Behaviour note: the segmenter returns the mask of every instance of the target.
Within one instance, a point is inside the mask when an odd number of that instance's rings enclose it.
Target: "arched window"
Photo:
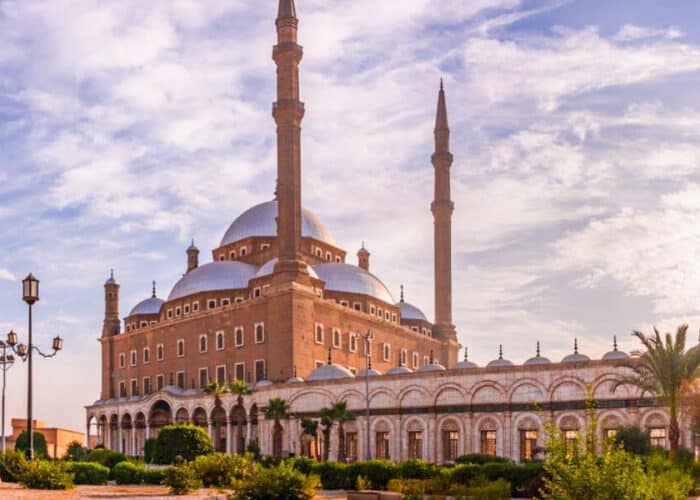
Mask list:
[[[185,353],[185,346],[184,339],[179,339],[177,342],[177,356],[180,357],[184,357]]]
[[[207,337],[204,333],[203,335],[200,335],[199,342],[199,350],[202,354],[203,353],[207,351]]]
[[[225,346],[224,343],[225,340],[223,331],[220,331],[216,333],[216,349],[219,350],[223,350]]]
[[[241,257],[243,257],[247,255],[247,248],[245,247],[241,247],[239,253]]]
[[[324,328],[322,324],[318,323],[316,323],[315,328],[315,342],[318,344],[323,344],[324,342]]]
[[[264,323],[259,323],[255,325],[255,343],[259,344],[264,342]]]
[[[164,358],[164,347],[162,344],[158,344],[157,347],[157,359],[158,361],[162,361]]]

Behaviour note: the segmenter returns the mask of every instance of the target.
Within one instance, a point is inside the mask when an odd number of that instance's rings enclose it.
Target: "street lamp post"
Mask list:
[[[0,344],[2,347],[2,356],[0,359],[0,366],[2,369],[3,374],[2,379],[2,404],[1,415],[2,437],[2,453],[5,454],[6,452],[5,418],[5,399],[6,377],[6,372],[14,365],[14,356],[11,354],[7,355],[7,343],[1,340],[0,339]]]
[[[368,330],[366,334],[362,335],[364,340],[365,354],[365,386],[366,406],[365,410],[366,424],[366,437],[365,456],[365,460],[371,460],[371,452],[370,448],[371,444],[370,427],[370,410],[369,387],[369,372],[371,349],[370,351],[371,344],[370,344],[374,334]]]

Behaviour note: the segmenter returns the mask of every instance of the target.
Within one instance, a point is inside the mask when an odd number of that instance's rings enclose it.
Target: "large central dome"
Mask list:
[[[226,232],[219,246],[224,246],[249,237],[277,237],[276,219],[278,214],[278,204],[276,199],[252,207],[235,219]],[[302,209],[302,236],[316,239],[331,245],[336,246],[334,238],[323,222],[314,214],[308,210]]]

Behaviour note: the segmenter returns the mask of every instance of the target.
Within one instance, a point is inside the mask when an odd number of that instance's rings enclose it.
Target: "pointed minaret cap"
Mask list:
[[[114,269],[110,269],[110,275],[108,279],[106,280],[105,285],[118,285],[118,283],[115,278],[114,275]]]
[[[277,18],[279,19],[296,18],[296,13],[295,4],[294,0],[280,0],[279,3],[278,14]]]
[[[435,131],[445,130],[449,130],[446,101],[444,86],[442,78],[440,82],[440,88],[436,116]]]

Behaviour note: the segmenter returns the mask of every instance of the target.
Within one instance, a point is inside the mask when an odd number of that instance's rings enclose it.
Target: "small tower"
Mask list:
[[[364,241],[361,248],[357,253],[358,261],[358,266],[366,271],[369,271],[370,265],[370,253],[365,247]]]
[[[191,244],[186,250],[187,258],[187,273],[198,267],[198,263],[199,249],[195,245],[193,238]]]
[[[107,337],[117,335],[120,333],[121,325],[119,315],[119,290],[120,286],[114,277],[114,273],[112,269],[110,272],[110,276],[106,281],[104,285],[105,293],[105,310],[102,337]]]

